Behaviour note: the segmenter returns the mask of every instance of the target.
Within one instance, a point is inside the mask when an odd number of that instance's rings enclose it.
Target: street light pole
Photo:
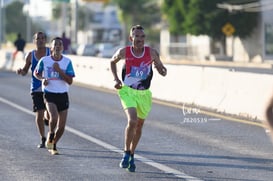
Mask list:
[[[25,33],[26,40],[27,42],[31,42],[32,38],[31,37],[31,24],[30,9],[30,4],[29,0],[28,0],[24,3],[26,3],[23,8],[23,14],[25,15],[26,21],[26,35]]]
[[[5,13],[4,0],[1,0],[0,9],[0,46],[5,40]]]
[[[61,2],[61,17],[62,25],[61,30],[62,32],[66,32],[67,22],[67,4],[69,4],[65,2]]]
[[[26,25],[27,23],[26,28],[26,38],[29,43],[31,40],[31,20],[29,10],[30,12],[30,4],[29,0],[27,2],[26,18]]]
[[[3,5],[3,0],[1,0],[0,9],[0,46],[2,44],[2,40],[3,28],[3,19],[2,21],[3,17],[2,9]]]
[[[77,33],[78,35],[78,0],[74,0],[73,4],[72,5],[72,36],[73,40],[72,38],[73,43],[77,44],[78,42]]]

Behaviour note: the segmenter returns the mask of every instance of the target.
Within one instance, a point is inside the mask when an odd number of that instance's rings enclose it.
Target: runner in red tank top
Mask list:
[[[167,73],[167,69],[163,65],[160,59],[158,52],[154,49],[150,47],[144,45],[145,35],[143,26],[138,25],[131,27],[129,39],[132,43],[132,45],[119,49],[113,56],[110,64],[115,83],[114,87],[118,90],[118,94],[127,117],[128,122],[125,131],[124,155],[120,163],[120,168],[127,168],[127,171],[134,172],[136,168],[134,161],[134,153],[141,136],[143,124],[151,109],[152,99],[152,95],[149,89],[150,85],[153,75],[152,67],[152,63],[154,63],[155,67],[159,73],[164,77]],[[117,69],[116,65],[121,59],[125,59],[122,74],[122,82],[119,78],[117,74]]]

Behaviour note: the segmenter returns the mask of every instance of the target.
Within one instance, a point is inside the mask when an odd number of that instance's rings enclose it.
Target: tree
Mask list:
[[[183,2],[180,0],[165,0],[162,7],[163,13],[165,16],[168,22],[170,32],[174,35],[184,35],[188,33],[185,30],[183,21],[184,23],[186,20],[187,11],[187,7],[184,5],[187,5],[190,0],[185,1],[187,2]]]
[[[80,6],[77,13],[78,15],[78,29],[80,30],[84,30],[86,25],[86,21],[85,21],[88,15],[90,16],[90,12],[89,14],[85,12],[89,12],[86,7],[82,6]],[[60,4],[65,2],[55,2],[54,4],[53,2],[52,14],[52,18],[53,20],[57,20],[61,18],[62,4]],[[67,6],[68,23],[71,27],[72,14],[72,11],[71,6]],[[66,3],[69,5],[71,5],[71,3]]]
[[[151,1],[143,0],[134,0],[134,2],[126,0],[112,0],[112,2],[118,5],[120,9],[120,18],[124,25],[125,25],[126,30],[130,28],[132,25],[141,24],[145,29],[145,31],[148,36],[150,41],[153,42],[157,40],[158,42],[159,38],[159,31],[157,31],[154,27],[154,25],[158,24],[161,20],[161,15],[160,8],[158,5],[158,0],[149,0]]]
[[[229,23],[233,25],[235,29],[234,36],[238,36],[244,38],[250,35],[257,26],[258,18],[259,13],[235,12],[230,12],[226,10],[217,8],[217,3],[223,3],[221,2],[229,3],[235,5],[235,3],[242,3],[242,1],[226,0],[211,0],[207,1],[203,0],[164,0],[162,10],[166,18],[169,23],[170,28],[170,32],[174,35],[183,35],[187,34],[198,35],[207,35],[215,39],[221,39],[225,36],[222,31],[223,26],[227,23]]]
[[[5,29],[7,40],[12,41],[14,41],[16,38],[17,37],[17,33],[21,33],[22,37],[26,38],[28,36],[26,35],[27,17],[29,15],[24,14],[23,11],[24,3],[23,3],[19,1],[15,1],[6,6],[5,11],[6,15],[5,16],[6,20],[5,21]],[[32,32],[34,32],[39,29],[40,29],[39,26],[33,23],[30,24]]]
[[[26,37],[26,16],[27,15],[23,14],[23,8],[24,4],[18,1],[15,1],[7,6],[5,10],[6,14],[5,26],[6,28],[5,32],[8,32],[9,35],[6,36],[12,39],[16,39],[15,38],[17,33],[21,33],[23,37]],[[12,41],[14,40],[10,40]]]

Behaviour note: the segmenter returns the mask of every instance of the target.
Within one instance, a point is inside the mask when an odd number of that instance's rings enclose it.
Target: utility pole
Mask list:
[[[0,47],[1,45],[5,40],[5,7],[4,0],[1,0],[0,9]]]
[[[1,45],[3,40],[2,36],[3,32],[3,14],[2,10],[3,4],[3,0],[1,0],[0,9],[0,45]]]
[[[74,0],[74,2],[72,4],[72,28],[71,33],[72,31],[72,42],[76,44],[78,43],[78,37],[77,39],[78,29],[78,0]]]
[[[67,14],[68,16],[67,11],[67,4],[69,4],[65,2],[61,2],[61,24],[62,22],[61,30],[62,32],[66,32],[67,22]]]
[[[29,10],[30,12],[30,4],[29,0],[27,2],[27,8],[25,13],[26,15],[26,38],[27,42],[31,42],[31,20]]]

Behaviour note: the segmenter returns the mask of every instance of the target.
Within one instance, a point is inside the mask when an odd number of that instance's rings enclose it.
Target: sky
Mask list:
[[[48,19],[50,19],[51,15],[51,1],[49,0],[29,0],[30,2],[30,6],[29,4],[30,12],[29,10],[30,16],[40,16],[44,17]]]
[[[52,0],[17,0],[23,2],[25,5],[23,11],[26,13],[29,8],[29,15],[32,16],[41,16],[45,17],[49,19],[51,16],[52,12],[51,7]],[[11,3],[15,1],[15,0],[0,0],[0,6],[6,6]],[[29,2],[29,5],[26,3]]]

